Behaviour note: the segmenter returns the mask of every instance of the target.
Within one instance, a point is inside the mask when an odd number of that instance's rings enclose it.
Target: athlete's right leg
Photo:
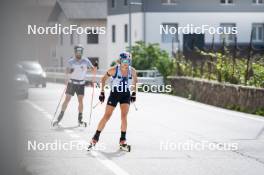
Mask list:
[[[62,112],[64,113],[70,101],[72,96],[74,95],[76,90],[76,86],[74,84],[68,83],[66,91],[66,96],[63,103],[61,108],[61,112]]]
[[[99,139],[101,132],[104,128],[107,122],[111,117],[113,110],[114,112],[115,106],[107,105],[105,111],[104,115],[100,121],[98,125],[97,129],[91,141],[89,146],[88,147],[88,151],[90,151],[95,145],[99,140]]]
[[[69,84],[68,82],[67,87],[65,94],[66,96],[62,105],[60,114],[59,115],[57,119],[58,120],[56,120],[53,122],[53,126],[57,126],[62,119],[64,115],[64,113],[70,101],[72,96],[76,93],[76,86],[74,84],[70,83]]]
[[[112,114],[115,108],[115,106],[107,105],[106,106],[105,112],[104,114],[98,125],[97,130],[93,138],[94,141],[98,141],[100,136],[101,131],[103,130],[106,124],[111,117]]]
[[[69,100],[70,102],[72,96],[74,95],[75,91],[74,85],[70,83],[68,83],[67,86],[66,93],[65,91],[66,96],[62,105],[60,114],[59,115],[56,121],[54,123],[53,121],[53,126],[57,126],[62,119],[64,115],[64,113],[69,103]]]
[[[70,101],[72,96],[68,94],[66,94],[66,96],[62,105],[61,110],[61,111],[65,111]]]
[[[68,94],[66,94],[66,96],[62,105],[60,114],[59,115],[55,121],[54,121],[52,125],[55,127],[56,126],[57,126],[62,119],[64,115],[64,113],[72,96]]]

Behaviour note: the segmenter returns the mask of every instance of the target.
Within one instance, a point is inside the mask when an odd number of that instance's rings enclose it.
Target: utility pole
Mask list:
[[[140,6],[144,4],[141,2],[131,2],[131,0],[129,0],[129,52],[131,52],[132,48],[132,18],[131,9],[133,5],[140,5]]]

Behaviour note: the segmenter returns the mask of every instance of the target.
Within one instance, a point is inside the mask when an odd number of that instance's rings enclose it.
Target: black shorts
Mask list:
[[[116,91],[112,92],[111,90],[111,92],[108,99],[107,104],[108,105],[115,107],[116,107],[118,103],[122,104],[127,103],[125,104],[130,104],[130,100],[131,96],[129,91],[127,92],[114,92]]]
[[[85,85],[76,84],[70,83],[68,83],[66,91],[66,94],[73,96],[74,96],[75,92],[77,95],[84,95],[84,93]]]

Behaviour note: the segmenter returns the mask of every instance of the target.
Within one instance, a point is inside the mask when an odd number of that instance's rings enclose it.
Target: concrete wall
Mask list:
[[[242,108],[250,112],[253,112],[260,108],[264,108],[264,89],[262,88],[247,87],[243,86],[226,84],[210,81],[198,79],[185,77],[170,77],[167,83],[172,85],[173,89],[173,94],[180,96],[185,97],[204,103],[225,108],[230,107],[234,107],[239,106],[241,110]]]

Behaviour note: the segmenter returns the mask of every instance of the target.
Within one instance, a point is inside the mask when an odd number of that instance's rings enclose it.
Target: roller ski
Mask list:
[[[131,150],[131,145],[128,145],[125,140],[121,140],[123,141],[120,141],[120,150],[128,152],[132,151]]]
[[[59,124],[63,117],[64,113],[65,112],[61,112],[56,120],[52,122],[52,127],[59,127]]]
[[[87,123],[82,121],[78,123],[78,126],[81,127],[87,127]]]
[[[83,114],[79,113],[78,120],[78,126],[81,127],[87,127],[87,123],[82,121],[83,116],[81,115]]]
[[[91,141],[89,147],[88,145],[87,151],[92,151],[90,150],[94,149],[95,146],[97,142],[95,139],[91,139],[93,140]]]

